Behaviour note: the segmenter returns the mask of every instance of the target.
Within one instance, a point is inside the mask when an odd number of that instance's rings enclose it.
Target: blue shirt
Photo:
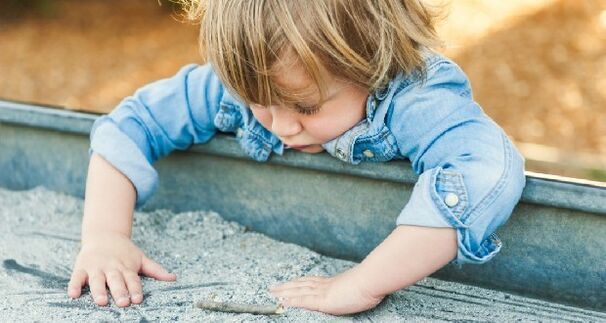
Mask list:
[[[411,196],[396,220],[396,224],[456,228],[458,238],[458,254],[453,263],[484,263],[501,250],[501,242],[495,232],[509,217],[522,192],[525,183],[524,160],[501,128],[488,117],[473,99],[468,79],[455,63],[437,54],[426,56],[426,74],[424,79],[420,74],[400,75],[389,82],[388,86],[369,95],[366,106],[366,117],[346,132],[323,145],[329,154],[347,163],[357,164],[363,161],[379,162],[397,159],[409,159],[415,172],[420,175]],[[248,107],[227,91],[209,65],[187,65],[173,77],[152,83],[136,91],[134,95],[125,99],[109,114],[98,119],[92,127],[90,153],[94,152],[102,156],[130,179],[137,191],[137,208],[146,202],[157,188],[158,176],[152,165],[155,161],[175,150],[184,150],[193,145],[208,142],[217,131],[235,133],[243,150],[254,160],[266,161],[272,153],[283,154],[284,144],[256,120]]]

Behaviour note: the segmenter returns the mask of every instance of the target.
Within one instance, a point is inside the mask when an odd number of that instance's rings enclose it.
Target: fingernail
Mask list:
[[[134,301],[140,301],[142,297],[142,295],[138,293],[135,293],[131,294],[131,300]]]

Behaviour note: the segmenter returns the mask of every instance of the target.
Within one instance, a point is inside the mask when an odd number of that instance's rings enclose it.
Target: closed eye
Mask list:
[[[295,104],[294,107],[297,112],[301,114],[307,115],[311,115],[315,114],[319,112],[321,107],[319,105],[315,105],[310,107],[304,107],[297,104]]]

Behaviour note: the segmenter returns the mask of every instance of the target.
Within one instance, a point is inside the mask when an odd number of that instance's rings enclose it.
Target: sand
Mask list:
[[[177,282],[160,282],[144,277],[144,303],[120,309],[114,305],[99,307],[94,304],[87,289],[80,299],[70,300],[65,292],[73,262],[78,250],[83,200],[41,188],[25,191],[12,191],[0,189],[0,262],[0,322],[29,321],[91,322],[100,321],[200,321],[209,322],[274,321],[278,322],[353,321],[387,322],[400,321],[606,321],[606,313],[595,312],[456,283],[427,278],[413,286],[389,296],[375,309],[359,314],[339,317],[290,307],[280,316],[223,313],[203,310],[194,307],[195,301],[211,297],[215,300],[248,303],[271,303],[276,302],[267,290],[270,285],[304,275],[333,275],[356,264],[351,262],[327,257],[297,245],[277,241],[232,222],[211,211],[188,212],[176,214],[166,210],[135,214],[133,240],[150,256],[178,275]]]

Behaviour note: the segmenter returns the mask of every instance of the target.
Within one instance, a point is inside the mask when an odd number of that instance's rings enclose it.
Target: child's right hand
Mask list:
[[[131,303],[138,304],[143,301],[142,285],[138,273],[163,281],[176,281],[176,275],[169,272],[156,262],[146,257],[144,253],[126,236],[118,233],[106,233],[88,237],[83,243],[74,265],[73,272],[68,287],[68,297],[77,298],[81,295],[81,288],[88,283],[90,291],[95,303],[101,306],[107,305],[109,301],[106,288],[107,284],[116,305],[120,307],[125,307]]]

